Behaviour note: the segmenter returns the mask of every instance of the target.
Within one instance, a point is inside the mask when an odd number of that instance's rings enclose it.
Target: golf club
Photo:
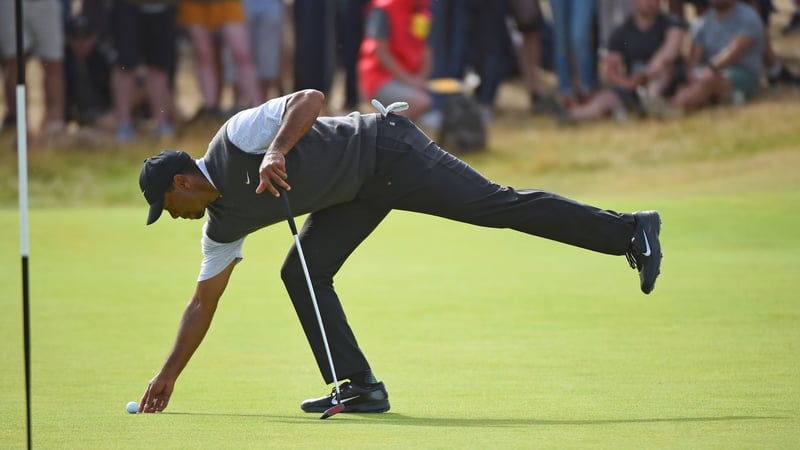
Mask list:
[[[324,412],[320,419],[325,419],[343,411],[345,407],[341,400],[340,389],[331,354],[325,330],[321,316],[307,265],[299,238],[288,197],[288,193],[284,189],[278,188],[286,211],[287,220],[293,236],[305,277],[319,326],[335,387],[335,404]]]

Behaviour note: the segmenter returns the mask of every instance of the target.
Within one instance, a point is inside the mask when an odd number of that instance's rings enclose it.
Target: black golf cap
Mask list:
[[[149,213],[147,221],[147,225],[154,223],[161,216],[164,206],[164,195],[167,190],[172,184],[174,176],[182,171],[187,164],[194,159],[188,154],[182,151],[170,150],[164,150],[155,156],[145,159],[140,175],[139,182],[142,192],[150,207]]]

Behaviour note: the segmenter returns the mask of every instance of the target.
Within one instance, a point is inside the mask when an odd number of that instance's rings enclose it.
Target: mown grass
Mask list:
[[[183,375],[167,414],[131,417],[124,412],[125,402],[137,399],[169,350],[182,309],[192,292],[199,261],[200,223],[168,220],[146,228],[137,179],[141,160],[158,149],[151,142],[124,149],[35,149],[30,156],[34,446],[49,448],[130,448],[148,446],[171,448],[586,448],[794,448],[800,439],[800,307],[793,284],[800,261],[799,168],[798,92],[787,90],[742,109],[718,108],[672,122],[597,123],[577,128],[557,128],[546,118],[527,116],[512,108],[493,125],[490,152],[466,156],[474,166],[502,184],[548,189],[615,210],[658,208],[664,216],[664,268],[656,292],[647,298],[638,292],[636,276],[623,259],[594,254],[507,231],[487,230],[422,216],[394,212],[349,260],[336,281],[350,320],[378,375],[387,382],[394,409],[381,416],[337,416],[324,423],[299,411],[298,401],[325,391],[277,273],[291,239],[285,226],[252,235],[206,341]],[[25,442],[15,162],[12,152],[0,152],[0,226],[9,231],[0,237],[0,366],[0,448],[22,448]],[[212,129],[194,129],[172,144],[200,157]]]

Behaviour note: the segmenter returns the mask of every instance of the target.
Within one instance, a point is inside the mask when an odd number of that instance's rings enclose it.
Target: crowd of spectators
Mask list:
[[[483,121],[492,121],[499,85],[511,77],[521,76],[533,114],[549,113],[563,125],[607,117],[625,120],[632,111],[642,115],[670,117],[684,114],[714,102],[745,103],[757,95],[765,85],[799,82],[773,50],[768,29],[775,9],[771,0],[184,0],[24,0],[25,55],[37,58],[43,68],[44,116],[38,132],[58,135],[70,124],[108,131],[122,145],[148,134],[157,140],[173,136],[182,125],[201,120],[223,121],[233,113],[289,91],[310,88],[330,93],[335,76],[343,76],[343,104],[327,107],[326,113],[354,110],[373,97],[385,103],[407,101],[412,106],[405,112],[430,130],[438,128],[446,96],[429,90],[430,79],[478,74],[481,83],[470,93],[480,105]],[[3,59],[5,111],[3,130],[15,124],[16,51],[13,1],[1,1],[0,6],[0,49]],[[179,43],[191,49],[191,60],[202,102],[195,112],[176,110],[176,74],[180,60]],[[780,31],[786,35],[800,31],[800,0],[795,0],[795,10]],[[220,92],[228,85],[233,93],[233,104],[223,105]],[[543,73],[552,72],[555,85],[550,89],[541,78]]]

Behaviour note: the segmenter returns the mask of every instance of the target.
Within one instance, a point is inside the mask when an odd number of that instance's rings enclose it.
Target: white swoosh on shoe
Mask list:
[[[647,237],[645,232],[643,230],[643,234],[646,251],[641,254],[644,256],[650,256],[651,252],[651,251]]]
[[[353,400],[359,397],[359,395],[358,395],[344,399],[341,400],[340,403],[345,403],[349,401]],[[336,399],[335,397],[331,399],[331,404],[335,405],[338,404]]]

